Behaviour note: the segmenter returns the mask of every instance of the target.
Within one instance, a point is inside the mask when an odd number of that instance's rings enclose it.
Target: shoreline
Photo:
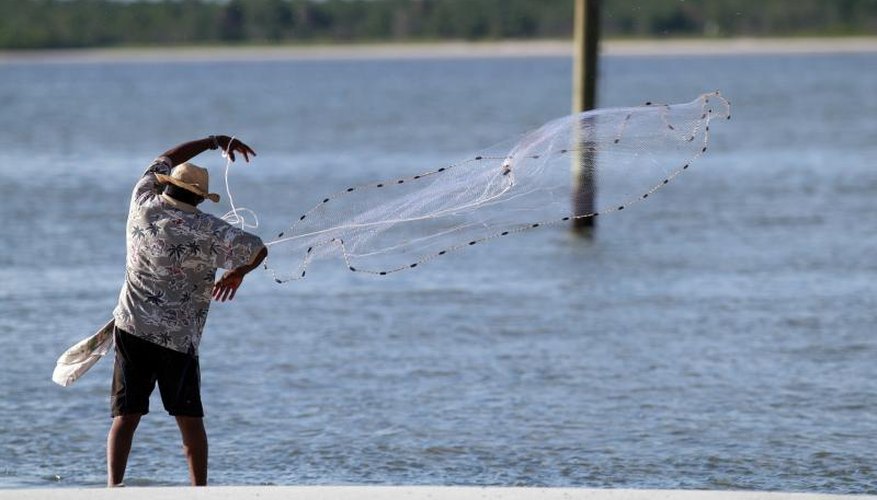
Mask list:
[[[17,63],[89,63],[112,62],[214,62],[324,60],[416,59],[501,58],[532,57],[572,57],[572,42],[567,40],[466,42],[462,41],[415,43],[394,43],[319,45],[245,46],[195,46],[152,48],[144,47],[26,50],[16,51],[0,50],[0,64]],[[676,56],[777,55],[877,53],[877,37],[851,37],[847,38],[759,38],[635,40],[606,40],[601,43],[601,56],[634,56],[647,57]]]
[[[873,499],[877,497],[869,495],[849,495],[747,491],[659,490],[553,488],[519,487],[440,487],[418,486],[222,486],[197,488],[187,487],[147,487],[116,489],[100,488],[13,490],[0,490],[0,500],[97,500],[123,497],[128,499],[159,500],[178,500],[190,498],[205,500],[284,500],[292,498],[322,500],[486,500],[740,500],[816,500]]]

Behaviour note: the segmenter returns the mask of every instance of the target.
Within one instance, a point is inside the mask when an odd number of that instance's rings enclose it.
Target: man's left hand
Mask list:
[[[235,152],[242,154],[246,162],[249,162],[251,156],[256,156],[255,151],[246,144],[239,140],[225,135],[216,135],[216,140],[220,148],[225,152],[227,152],[231,161],[235,161]]]

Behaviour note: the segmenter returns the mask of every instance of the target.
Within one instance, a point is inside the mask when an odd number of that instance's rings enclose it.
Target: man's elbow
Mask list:
[[[268,255],[268,247],[263,245],[259,252],[256,255],[253,262],[252,266],[257,266],[261,264]]]

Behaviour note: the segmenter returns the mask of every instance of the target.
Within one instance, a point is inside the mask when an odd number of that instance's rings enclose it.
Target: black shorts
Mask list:
[[[116,353],[111,396],[112,417],[135,414],[146,415],[149,411],[149,399],[157,381],[164,407],[171,416],[204,417],[200,393],[200,370],[198,357],[192,354],[182,353],[153,343],[130,334],[115,327],[114,336]]]

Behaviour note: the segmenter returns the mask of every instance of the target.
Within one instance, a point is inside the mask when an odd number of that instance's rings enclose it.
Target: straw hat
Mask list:
[[[220,201],[220,196],[215,193],[209,193],[209,175],[207,170],[192,163],[186,162],[174,167],[170,176],[158,173],[154,174],[157,180],[161,184],[171,184],[187,190],[197,195],[215,202]]]

